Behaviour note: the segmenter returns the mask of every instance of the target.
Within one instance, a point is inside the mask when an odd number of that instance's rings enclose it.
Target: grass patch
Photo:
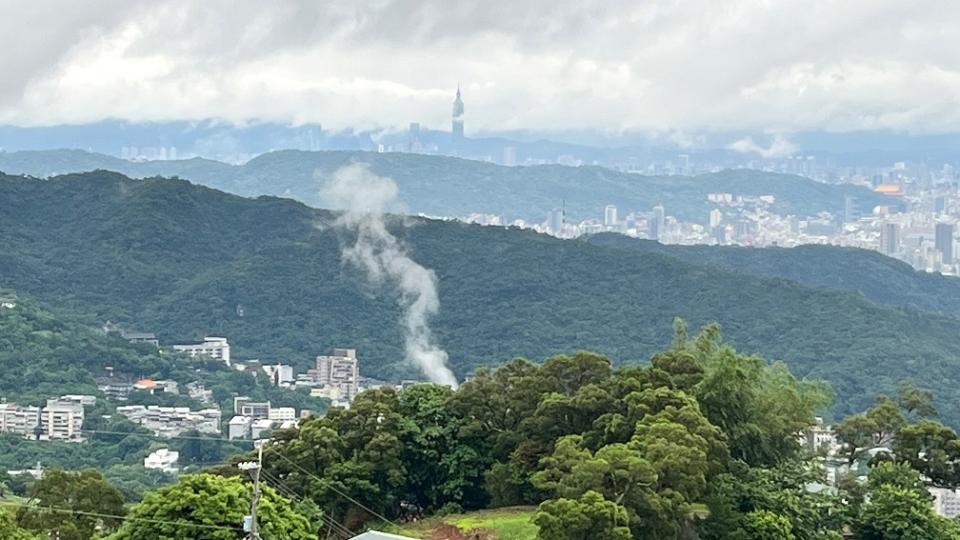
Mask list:
[[[482,510],[460,514],[454,514],[442,517],[429,518],[418,523],[404,525],[385,532],[418,538],[429,538],[434,530],[445,525],[453,525],[466,534],[479,529],[494,532],[496,540],[535,540],[537,535],[537,528],[531,521],[536,511],[536,507],[512,507],[488,510]]]

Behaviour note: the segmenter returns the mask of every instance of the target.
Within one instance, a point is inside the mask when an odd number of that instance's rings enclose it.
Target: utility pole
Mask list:
[[[262,540],[259,534],[258,518],[257,513],[259,500],[261,495],[259,484],[260,473],[262,469],[263,451],[263,443],[258,444],[258,460],[255,462],[242,462],[238,464],[238,469],[249,472],[253,480],[253,489],[251,503],[250,514],[244,518],[244,530],[248,533],[248,540]]]

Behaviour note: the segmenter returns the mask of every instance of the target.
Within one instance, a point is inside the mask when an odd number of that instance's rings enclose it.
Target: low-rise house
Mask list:
[[[227,365],[231,365],[230,345],[225,337],[219,337],[208,336],[204,338],[203,342],[173,345],[173,349],[177,351],[186,353],[192,358],[203,356],[222,361]]]
[[[133,388],[133,383],[117,381],[110,379],[106,379],[98,382],[98,390],[104,394],[110,401],[126,401]]]
[[[159,343],[158,339],[154,333],[134,331],[120,331],[121,337],[122,337],[132,344],[149,344],[155,347],[159,347]]]
[[[250,437],[253,419],[243,416],[238,415],[231,418],[228,424],[228,438],[232,440],[245,439]]]
[[[212,390],[207,390],[203,384],[199,382],[190,382],[186,386],[189,397],[204,402],[212,402],[213,398],[213,394]]]
[[[160,470],[167,473],[175,473],[179,470],[178,466],[179,452],[170,450],[167,448],[161,448],[147,456],[144,460],[144,467],[148,469]]]
[[[274,421],[267,419],[256,419],[251,425],[250,437],[255,440],[259,440],[272,431],[275,425]]]

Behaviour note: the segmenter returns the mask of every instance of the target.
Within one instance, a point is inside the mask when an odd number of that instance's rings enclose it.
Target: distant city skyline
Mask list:
[[[742,129],[785,135],[799,131],[889,130],[916,133],[960,132],[960,110],[955,106],[960,59],[952,52],[960,41],[960,30],[952,23],[960,13],[960,4],[937,0],[919,9],[908,3],[892,1],[773,3],[758,0],[667,2],[592,1],[460,2],[455,9],[437,0],[398,0],[339,3],[294,2],[278,5],[253,2],[107,1],[92,6],[60,1],[4,2],[0,31],[19,49],[0,60],[0,124],[33,125],[91,122],[114,117],[133,121],[216,118],[240,123],[252,119],[292,123],[321,123],[331,130],[397,128],[416,122],[429,129],[450,129],[449,99],[458,81],[474,115],[467,120],[476,132],[534,130],[650,131],[685,142],[704,132]],[[757,149],[747,139],[735,142],[745,150]]]

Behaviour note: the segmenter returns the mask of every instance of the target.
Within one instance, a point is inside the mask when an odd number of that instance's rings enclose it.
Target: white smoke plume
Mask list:
[[[338,226],[357,233],[355,244],[343,247],[343,260],[365,271],[372,282],[396,287],[399,292],[403,315],[402,326],[404,335],[406,359],[417,365],[431,382],[457,387],[457,379],[447,365],[448,355],[434,340],[429,323],[440,307],[436,274],[410,258],[401,242],[388,231],[384,218],[385,210],[396,204],[398,188],[393,179],[374,175],[366,164],[351,164],[337,169],[322,188],[321,195],[326,204],[346,211],[335,221]]]

